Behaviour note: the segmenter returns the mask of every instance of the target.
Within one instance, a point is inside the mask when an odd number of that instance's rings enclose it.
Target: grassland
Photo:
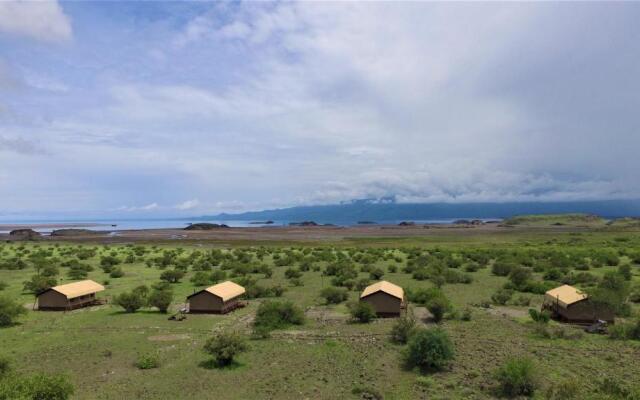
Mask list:
[[[640,252],[639,231],[600,229],[601,225],[573,230],[563,228],[521,230],[508,228],[476,233],[460,230],[430,231],[423,236],[342,237],[338,240],[272,241],[257,240],[258,247],[249,241],[171,244],[107,244],[62,242],[10,243],[0,244],[0,281],[8,285],[0,294],[17,299],[28,308],[33,308],[34,295],[23,290],[23,283],[36,273],[31,255],[44,251],[50,264],[59,266],[58,284],[70,282],[64,262],[77,258],[77,249],[92,249],[96,253],[79,261],[94,268],[87,277],[107,286],[100,296],[108,300],[139,285],[158,282],[163,269],[186,268],[185,278],[172,286],[175,295],[172,312],[180,308],[186,296],[203,287],[190,282],[198,259],[215,248],[226,259],[241,258],[245,261],[221,262],[233,280],[244,274],[255,279],[257,285],[286,287],[283,297],[305,309],[306,321],[302,326],[274,332],[269,339],[249,340],[250,350],[242,354],[233,368],[213,369],[207,367],[208,356],[201,350],[205,340],[214,332],[228,329],[250,334],[253,315],[264,298],[250,299],[247,306],[227,315],[189,315],[185,321],[175,323],[151,307],[129,315],[113,303],[64,313],[29,311],[16,325],[0,329],[0,355],[11,357],[19,374],[62,372],[69,376],[75,387],[75,399],[176,399],[199,398],[222,399],[356,399],[370,396],[387,399],[483,399],[496,397],[493,370],[512,355],[527,355],[535,360],[540,383],[536,398],[546,398],[549,389],[577,382],[576,399],[622,398],[637,388],[640,371],[640,342],[616,341],[602,335],[583,335],[576,339],[548,339],[538,335],[526,309],[540,307],[541,293],[516,293],[531,304],[485,307],[496,290],[506,285],[507,277],[493,275],[491,265],[504,257],[522,262],[532,270],[532,279],[540,283],[550,267],[545,260],[562,253],[569,261],[563,273],[587,272],[598,279],[621,264],[632,265],[631,287],[640,285],[640,267],[635,263]],[[453,316],[440,323],[455,343],[456,358],[445,371],[426,375],[406,368],[402,361],[403,346],[391,343],[388,336],[394,319],[379,319],[369,324],[351,323],[345,304],[328,305],[318,296],[323,287],[331,286],[333,277],[322,274],[332,261],[318,255],[342,253],[359,271],[356,280],[369,278],[369,269],[382,268],[385,279],[412,291],[433,286],[432,279],[418,280],[404,269],[417,254],[429,256],[425,263],[454,258],[462,261],[451,270],[471,276],[472,283],[446,283],[442,288],[458,311],[471,309],[472,319],[467,322]],[[101,269],[101,258],[114,254],[125,273],[122,278],[112,278]],[[159,354],[160,368],[140,370],[134,364],[139,354]],[[296,286],[284,274],[288,268],[300,269],[304,259],[316,255]],[[433,326],[424,307],[412,303],[411,309],[426,328]],[[489,255],[474,273],[464,269],[476,252]],[[242,269],[243,264],[272,269],[272,277]],[[7,267],[18,258],[25,261],[24,269],[12,270]],[[589,291],[597,281],[576,284]],[[611,262],[596,262],[600,253],[606,254]],[[588,264],[576,271],[576,259]],[[624,391],[617,392],[609,388],[612,382]],[[358,291],[350,290],[350,299],[357,299]],[[631,316],[638,312],[638,305],[631,305]]]

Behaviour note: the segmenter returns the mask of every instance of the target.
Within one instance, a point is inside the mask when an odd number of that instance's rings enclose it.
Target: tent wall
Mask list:
[[[400,315],[401,310],[402,306],[402,300],[398,298],[383,292],[377,292],[372,294],[361,299],[361,301],[366,302],[372,305],[377,314],[381,316],[389,316]]]

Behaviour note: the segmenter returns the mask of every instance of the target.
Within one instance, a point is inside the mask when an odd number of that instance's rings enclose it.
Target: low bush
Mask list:
[[[10,372],[12,368],[11,366],[11,362],[9,358],[2,356],[0,356],[0,380]]]
[[[392,341],[399,344],[406,344],[411,336],[416,330],[416,320],[411,316],[405,316],[398,319],[393,326],[391,330],[390,336]]]
[[[538,322],[545,324],[549,322],[551,317],[550,313],[547,310],[539,311],[535,309],[529,309],[528,312],[530,316],[533,321]]]
[[[512,298],[514,291],[510,289],[506,289],[502,288],[497,290],[493,295],[492,293],[491,299],[494,304],[501,305],[505,305]]]
[[[248,347],[244,338],[240,334],[233,332],[221,332],[208,339],[204,346],[204,351],[213,357],[214,360],[219,367],[227,366],[231,364],[236,356],[242,352],[247,351]]]
[[[148,301],[149,305],[157,308],[162,313],[167,313],[168,309],[171,304],[173,300],[173,291],[169,289],[155,289],[149,294]]]
[[[2,281],[0,281],[0,291],[1,291],[7,288],[8,286],[8,284],[6,282]]]
[[[179,269],[175,269],[171,270],[166,270],[161,273],[160,278],[162,280],[171,283],[179,283],[182,278],[184,277],[185,273],[185,272]]]
[[[445,313],[451,310],[451,305],[448,299],[444,296],[435,297],[427,302],[426,307],[432,315],[434,322],[439,323],[444,317]]]
[[[327,304],[338,304],[348,299],[348,290],[344,288],[333,287],[324,288],[321,292],[321,297],[324,298]]]
[[[114,298],[113,302],[121,307],[128,313],[134,313],[145,305],[146,299],[139,293],[133,291],[131,292],[126,292],[119,295]]]
[[[560,382],[554,383],[548,386],[545,391],[545,399],[550,400],[569,400],[582,398],[580,396],[580,389],[581,385],[578,381],[574,380],[565,380]]]
[[[419,330],[412,335],[409,341],[405,354],[405,361],[409,367],[417,367],[427,371],[432,370],[440,370],[447,366],[450,361],[454,358],[455,354],[453,344],[445,331],[439,328],[425,329]]]
[[[636,322],[621,322],[609,327],[609,336],[611,339],[622,340],[640,340],[640,318]]]
[[[501,395],[509,397],[524,396],[532,396],[537,386],[537,380],[535,374],[535,367],[533,361],[528,358],[513,358],[506,361],[504,365],[497,369],[495,373],[495,377],[498,383],[498,390]]]
[[[290,301],[264,301],[258,308],[255,319],[253,324],[255,333],[259,336],[267,336],[270,331],[277,329],[281,329],[291,325],[302,325],[304,322],[304,312]]]
[[[18,317],[26,313],[27,311],[19,302],[10,298],[6,296],[0,296],[0,327],[7,327],[13,325]]]
[[[135,365],[137,368],[142,370],[158,368],[160,366],[160,362],[157,354],[147,353],[148,354],[143,354],[139,356],[135,363]]]
[[[109,274],[110,277],[113,278],[120,278],[124,276],[125,274],[122,268],[120,267],[116,267],[112,268]]]
[[[367,323],[371,321],[376,318],[376,313],[372,305],[367,302],[361,301],[356,301],[349,304],[349,311],[353,319],[361,323]]]

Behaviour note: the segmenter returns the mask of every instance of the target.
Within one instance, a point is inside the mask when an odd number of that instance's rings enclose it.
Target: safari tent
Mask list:
[[[574,287],[567,285],[563,285],[545,292],[542,309],[550,311],[553,318],[568,322],[581,323],[588,323],[600,320],[610,322],[614,322],[614,313],[607,307],[603,306],[599,306],[590,301],[587,294]]]
[[[225,282],[217,284],[195,293],[187,297],[189,313],[205,313],[224,314],[229,312],[240,306],[239,297],[245,293],[245,288],[231,281],[225,281]]]
[[[38,310],[47,310],[58,311],[71,310],[96,304],[96,293],[105,290],[103,286],[91,280],[80,281],[53,287],[39,294],[37,297]]]
[[[392,283],[385,281],[380,281],[365,288],[360,297],[360,301],[366,302],[372,305],[378,316],[389,317],[399,316],[401,312],[405,307],[405,301],[404,290],[400,287]]]

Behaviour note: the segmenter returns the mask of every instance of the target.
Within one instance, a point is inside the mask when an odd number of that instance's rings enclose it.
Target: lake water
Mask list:
[[[270,225],[252,223],[252,221],[235,220],[229,221],[202,220],[186,219],[133,219],[127,220],[115,219],[113,220],[5,220],[0,220],[0,233],[8,233],[10,229],[6,228],[11,225],[23,225],[27,228],[31,227],[35,230],[42,233],[50,233],[52,230],[66,228],[76,228],[105,231],[173,228],[182,229],[192,223],[204,222],[211,223],[225,224],[232,227],[288,226],[290,222],[300,222],[298,221],[275,221]],[[411,220],[417,224],[446,224],[451,223],[457,220],[455,219]],[[360,225],[355,221],[346,221],[344,222],[332,222],[332,224],[340,226],[353,226]],[[395,225],[403,221],[375,221],[379,224]],[[497,220],[499,219],[480,219],[484,221]],[[316,222],[323,223],[321,220]]]

